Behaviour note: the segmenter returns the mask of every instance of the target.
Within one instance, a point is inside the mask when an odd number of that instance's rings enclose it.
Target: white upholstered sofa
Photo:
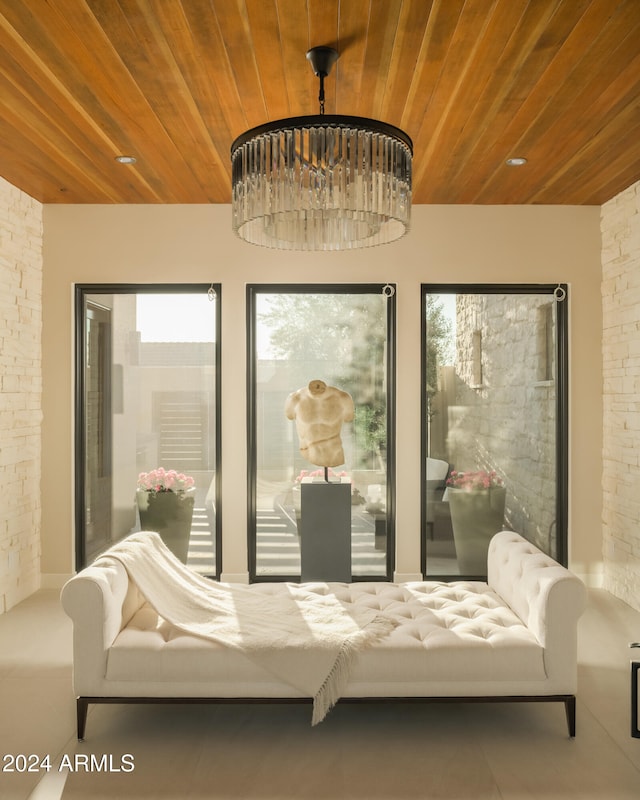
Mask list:
[[[392,583],[366,582],[343,584],[316,583],[305,586],[310,592],[325,595],[333,593],[342,601],[374,609],[394,620],[394,630],[358,654],[341,697],[342,701],[390,699],[489,701],[558,701],[564,703],[570,737],[575,735],[575,698],[577,686],[577,623],[585,604],[585,588],[579,579],[514,532],[500,532],[490,541],[487,583],[478,581]],[[83,740],[88,707],[92,703],[253,701],[270,700],[310,701],[308,697],[237,651],[183,632],[163,620],[144,598],[122,564],[103,556],[68,581],[62,592],[62,605],[74,624],[73,677],[78,716],[78,738]],[[247,588],[263,597],[287,591],[287,583],[259,583]]]

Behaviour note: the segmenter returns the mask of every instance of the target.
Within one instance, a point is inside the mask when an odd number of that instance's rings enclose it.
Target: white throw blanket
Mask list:
[[[180,562],[166,546],[157,533],[145,531],[133,534],[112,547],[99,559],[113,558],[121,563],[142,594],[159,615],[182,631],[238,650],[277,677],[313,699],[313,726],[321,721],[340,697],[348,680],[351,665],[358,651],[388,634],[394,627],[394,622],[375,611],[340,602],[333,594],[321,595],[308,591],[303,584],[286,584],[286,592],[270,595],[253,591],[247,586],[214,582],[197,574]]]

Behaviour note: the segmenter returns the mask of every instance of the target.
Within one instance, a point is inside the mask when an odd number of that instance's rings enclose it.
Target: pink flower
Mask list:
[[[304,478],[323,478],[325,473],[323,467],[310,472],[304,468],[295,479],[295,483],[301,483]],[[332,479],[348,477],[348,471],[341,471],[340,473],[336,473],[332,468],[328,468],[328,477]]]
[[[453,469],[446,483],[448,487],[470,491],[480,489],[489,489],[504,486],[503,481],[494,470],[488,472],[483,470],[468,472],[459,472]]]
[[[193,477],[187,476],[183,473],[179,473],[175,470],[166,470],[161,467],[147,473],[143,472],[139,474],[137,484],[137,489],[153,493],[170,492],[181,494],[195,486],[195,481]]]

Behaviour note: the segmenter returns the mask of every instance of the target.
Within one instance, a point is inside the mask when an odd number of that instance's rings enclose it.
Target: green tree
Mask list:
[[[386,447],[386,400],[385,377],[386,319],[386,298],[377,294],[338,294],[285,293],[268,295],[259,308],[259,322],[269,331],[271,350],[276,357],[290,361],[294,367],[294,376],[302,381],[315,377],[322,377],[351,394],[355,408],[354,431],[358,464],[353,466],[378,467],[383,458]],[[317,368],[322,365],[324,375],[311,375],[308,370]]]
[[[259,319],[270,332],[270,342],[274,355],[279,358],[302,362],[317,361],[331,361],[344,358],[348,354],[351,325],[350,320],[351,310],[341,295],[293,293],[289,294],[280,293],[267,296],[262,309],[259,313]]]

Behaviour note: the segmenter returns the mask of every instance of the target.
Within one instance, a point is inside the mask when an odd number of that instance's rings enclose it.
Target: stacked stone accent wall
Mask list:
[[[507,490],[505,524],[523,535],[546,552],[556,556],[556,385],[553,341],[548,347],[542,331],[547,309],[554,315],[553,296],[547,295],[459,294],[456,303],[457,332],[455,397],[449,410],[449,449],[451,460],[457,470],[495,470],[503,480]]]
[[[640,611],[640,183],[636,183],[604,205],[601,214],[602,251],[603,349],[603,543],[604,585],[606,589]]]
[[[40,539],[41,517],[40,483],[41,473],[41,382],[42,260],[42,205],[0,177],[0,614],[5,612],[40,587]]]

